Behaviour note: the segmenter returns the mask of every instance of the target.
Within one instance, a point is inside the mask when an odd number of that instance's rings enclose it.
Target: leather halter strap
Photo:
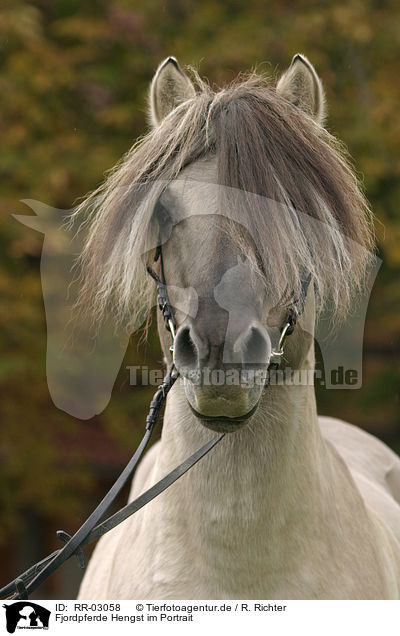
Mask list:
[[[147,266],[147,271],[156,283],[157,289],[157,300],[158,306],[163,316],[166,328],[171,334],[174,340],[176,331],[176,322],[174,317],[173,310],[168,297],[167,288],[165,277],[163,257],[161,245],[161,237],[159,237],[159,243],[157,247],[154,259],[154,262],[160,260],[160,264],[161,278],[155,273],[153,269]]]
[[[96,525],[82,538],[77,536],[92,519],[92,515],[72,538],[65,532],[68,542],[64,548],[55,551],[41,561],[37,563],[0,590],[0,596],[4,597],[13,594],[10,598],[14,600],[20,600],[25,599],[57,569],[72,556],[81,552],[81,548],[95,541],[128,518],[168,488],[209,452],[226,434],[220,433],[208,442],[149,489],[103,522]],[[110,499],[106,508],[112,503]],[[60,537],[61,530],[56,533]],[[79,565],[84,568],[84,562]],[[107,496],[102,503],[106,500]]]

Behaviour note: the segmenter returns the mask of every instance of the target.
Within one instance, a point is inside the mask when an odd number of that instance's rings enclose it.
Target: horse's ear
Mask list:
[[[313,66],[304,55],[298,54],[293,57],[290,67],[281,77],[277,85],[277,92],[294,104],[313,117],[319,124],[323,123],[325,115],[325,99],[322,84]]]
[[[195,90],[191,81],[181,69],[175,57],[169,57],[161,63],[156,72],[152,81],[150,89],[150,111],[151,121],[153,125],[158,125],[178,104],[183,102],[195,95]]]

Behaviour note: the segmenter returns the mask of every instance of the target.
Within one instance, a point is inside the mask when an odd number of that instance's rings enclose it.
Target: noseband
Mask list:
[[[75,555],[81,568],[85,568],[85,559],[82,548],[96,540],[120,524],[164,491],[184,474],[212,449],[224,437],[225,433],[218,434],[163,478],[133,501],[105,520],[98,523],[128,480],[132,477],[145,450],[158,419],[160,411],[168,393],[179,376],[179,373],[172,360],[162,383],[158,388],[150,404],[145,433],[136,451],[118,478],[98,506],[73,536],[61,530],[57,531],[57,537],[66,544],[31,567],[0,590],[0,598],[25,599],[68,559]],[[273,360],[267,369],[278,369],[284,352],[283,348],[286,338],[293,333],[299,315],[303,314],[307,292],[311,278],[311,273],[302,279],[300,298],[289,309],[284,323],[281,329],[277,350],[272,352],[271,356]],[[176,322],[168,296],[161,245],[158,244],[154,261],[160,260],[161,278],[148,266],[147,270],[157,285],[157,301],[165,323],[166,329],[171,333],[172,339],[171,351],[173,352],[176,330]]]

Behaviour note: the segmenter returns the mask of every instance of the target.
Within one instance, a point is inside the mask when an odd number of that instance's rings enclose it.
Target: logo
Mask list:
[[[22,601],[7,605],[3,605],[6,611],[6,625],[8,633],[13,634],[16,629],[48,629],[49,621],[51,612],[47,609],[35,603]]]

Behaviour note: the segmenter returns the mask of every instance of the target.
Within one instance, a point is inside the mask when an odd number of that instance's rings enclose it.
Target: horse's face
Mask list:
[[[370,256],[365,247],[372,246],[369,211],[355,177],[330,135],[323,129],[324,97],[321,83],[311,63],[303,56],[297,54],[275,87],[256,74],[217,91],[196,76],[196,88],[172,57],[160,64],[151,85],[149,102],[154,130],[132,147],[104,184],[79,206],[74,216],[85,213],[84,227],[89,231],[78,263],[82,269],[79,303],[97,322],[109,318],[130,332],[138,328],[154,303],[154,284],[143,262],[154,254],[159,227],[168,291],[178,326],[174,352],[175,363],[184,378],[187,401],[201,420],[212,428],[233,430],[249,419],[263,392],[263,376],[288,316],[289,308],[302,310],[294,332],[285,344],[283,364],[294,370],[311,368],[315,292],[318,313],[332,305],[332,323],[345,316],[354,301],[354,292],[361,289]],[[162,323],[159,329],[164,352],[169,359],[170,338]],[[304,282],[313,280],[303,309]],[[241,372],[260,372],[254,382]]]
[[[161,231],[165,277],[178,328],[174,345],[174,362],[184,380],[185,394],[191,409],[206,427],[219,431],[233,431],[247,422],[256,409],[262,394],[273,345],[277,346],[280,330],[284,324],[290,302],[291,282],[285,280],[290,296],[281,303],[264,292],[267,274],[257,251],[260,239],[245,225],[243,217],[232,214],[235,205],[224,208],[218,195],[216,161],[202,159],[186,167],[175,181],[171,182],[160,197],[155,216]],[[180,103],[195,97],[194,87],[173,58],[168,58],[159,68],[153,80],[150,92],[151,117],[155,127]],[[303,56],[296,56],[289,70],[280,80],[277,90],[319,121],[323,119],[324,105],[322,86],[313,68]],[[293,358],[295,365],[306,358],[311,342],[310,336],[298,349]],[[159,331],[164,352],[168,354],[169,340],[161,319]],[[248,157],[248,161],[257,161],[257,157]]]
[[[271,354],[271,338],[275,342],[285,317],[285,306],[273,308],[269,305],[262,276],[253,265],[257,259],[256,243],[245,228],[234,222],[221,208],[212,179],[215,161],[199,161],[182,172],[180,178],[169,185],[161,196],[155,215],[161,231],[164,270],[170,301],[173,306],[178,329],[174,346],[174,362],[184,380],[185,395],[192,410],[206,426],[219,431],[235,430],[246,422],[254,412],[260,399]],[[232,236],[239,231],[248,243],[248,251],[245,255]],[[160,333],[165,351],[170,345],[161,320]]]

